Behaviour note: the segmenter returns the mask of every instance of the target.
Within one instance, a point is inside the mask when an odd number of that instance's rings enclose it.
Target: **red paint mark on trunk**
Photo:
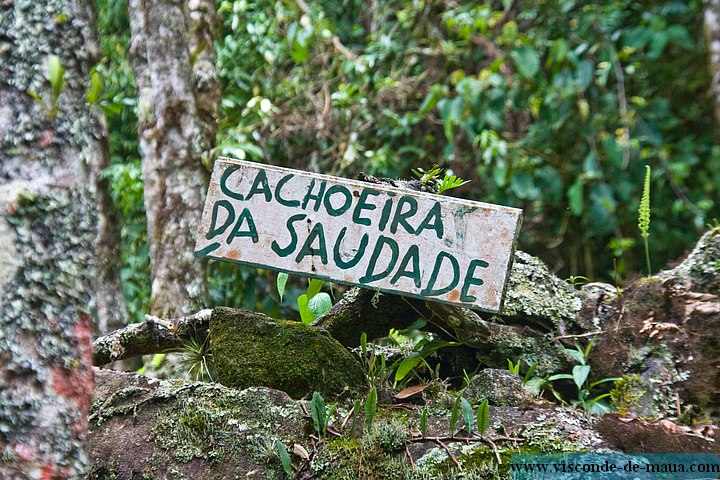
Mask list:
[[[56,465],[52,464],[47,464],[41,468],[39,480],[65,480],[71,478],[71,471],[70,467],[60,467]]]
[[[72,428],[73,434],[78,437],[86,431],[88,427],[87,419],[91,405],[94,386],[92,367],[92,321],[88,315],[81,315],[72,330],[77,343],[79,365],[75,368],[52,367],[52,383],[57,394],[66,398],[76,404],[78,411],[77,419]]]

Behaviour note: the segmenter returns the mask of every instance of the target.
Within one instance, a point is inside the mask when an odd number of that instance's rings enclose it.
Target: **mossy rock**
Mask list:
[[[674,269],[667,272],[662,272],[660,276],[677,276],[691,279],[693,283],[693,290],[697,292],[705,292],[717,295],[720,295],[720,227],[716,227],[705,233],[698,242],[693,250],[682,263]]]
[[[490,405],[499,406],[526,406],[532,403],[533,399],[529,392],[524,388],[519,376],[506,370],[492,369],[488,368],[481,371],[470,379],[470,383],[463,392],[463,397],[474,406],[487,399]]]
[[[298,322],[271,319],[264,315],[252,312],[227,308],[215,308],[210,323],[210,341],[219,382],[224,385],[241,389],[260,385],[284,391],[294,398],[301,398],[315,390],[330,398],[361,391],[366,385],[365,375],[357,358],[330,336],[314,328]]]

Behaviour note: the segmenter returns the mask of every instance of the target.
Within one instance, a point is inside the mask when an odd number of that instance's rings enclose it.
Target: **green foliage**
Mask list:
[[[362,441],[368,445],[379,447],[382,452],[389,454],[397,453],[402,450],[405,444],[405,439],[407,435],[407,430],[404,424],[400,423],[396,420],[388,420],[382,419],[375,424],[372,430],[366,436]]]
[[[284,272],[280,272],[279,274],[278,272],[276,283],[279,296],[281,303],[284,294],[286,285],[288,278],[288,274]]]
[[[359,418],[360,414],[361,401],[357,398],[354,403],[352,411],[353,413],[353,417],[351,425],[350,432],[354,435],[357,430],[357,426],[358,424],[357,419]]]
[[[188,340],[184,341],[180,350],[180,367],[186,369],[188,377],[195,381],[211,382],[216,380],[217,376],[213,364],[208,334],[201,341],[197,335],[192,335]]]
[[[446,347],[459,345],[459,343],[450,341],[440,340],[432,340],[427,338],[423,338],[414,347],[412,353],[395,363],[391,368],[395,370],[395,381],[399,382],[405,379],[409,373],[413,371],[417,366],[423,363],[431,370],[425,359],[438,350]]]
[[[456,426],[460,415],[461,395],[458,395],[452,405],[450,413],[449,426],[449,432],[451,437],[454,437],[456,430]]]
[[[86,98],[89,104],[97,104],[100,99],[102,93],[103,87],[102,79],[100,75],[97,71],[93,71],[90,77],[90,85],[86,93]]]
[[[540,363],[536,361],[529,367],[522,380],[522,384],[535,395],[538,395],[541,387],[545,384],[545,380],[539,377],[534,376],[534,373]],[[520,372],[521,364],[519,359],[517,363],[513,363],[511,359],[507,359],[509,372],[517,375],[522,376]]]
[[[330,295],[320,291],[325,282],[323,280],[311,279],[306,293],[299,296],[297,302],[300,315],[303,323],[309,324],[333,307]],[[281,302],[287,280],[287,274],[279,273],[277,281],[277,286]]]
[[[220,142],[222,153],[303,168],[311,160],[313,167],[330,174],[351,176],[361,170],[388,177],[408,176],[414,165],[440,163],[473,182],[460,188],[466,196],[525,208],[526,220],[519,246],[527,250],[548,252],[545,259],[565,276],[582,274],[595,279],[613,279],[612,260],[616,257],[619,278],[639,269],[644,255],[631,240],[637,204],[633,186],[641,182],[644,163],[653,166],[657,180],[655,234],[674,238],[672,242],[653,242],[652,257],[664,260],[678,256],[693,243],[707,219],[717,215],[720,162],[711,102],[703,100],[709,81],[702,38],[702,5],[700,1],[515,2],[506,16],[501,3],[492,4],[392,1],[369,4],[352,0],[334,3],[308,1],[307,10],[295,3],[220,1],[223,30],[218,46],[218,66],[224,89]]]
[[[64,75],[65,71],[61,64],[60,58],[55,55],[48,56],[47,71],[47,79],[50,85],[50,99],[49,106],[38,93],[32,90],[27,91],[28,95],[32,97],[45,111],[49,118],[56,117],[58,110],[59,98],[65,86],[65,82]]]
[[[477,410],[477,421],[478,433],[482,436],[486,432],[490,425],[489,418],[489,406],[488,401],[486,398],[479,406]]]
[[[421,433],[422,437],[423,437],[427,436],[428,428],[428,411],[427,407],[423,407],[423,409],[420,416],[419,423],[419,429]]]
[[[281,441],[277,440],[276,443],[278,454],[282,464],[284,472],[289,476],[293,475],[292,463],[289,455],[285,446]]]
[[[460,187],[470,182],[468,180],[464,180],[454,175],[446,173],[440,181],[439,179],[439,175],[442,171],[442,169],[436,165],[430,171],[426,171],[422,168],[412,169],[412,173],[424,184],[430,186],[437,194],[441,194],[448,190]]]
[[[545,262],[562,275],[621,282],[631,273],[645,268],[648,257],[659,264],[688,250],[711,217],[720,217],[720,154],[712,105],[705,96],[711,78],[706,66],[707,51],[702,36],[702,2],[694,0],[579,2],[513,2],[508,15],[504,15],[505,2],[481,3],[387,1],[371,3],[349,0],[333,2],[287,2],[224,0],[217,2],[222,25],[216,42],[217,64],[223,91],[217,149],[221,154],[350,177],[362,170],[380,176],[407,177],[415,165],[440,165],[473,182],[467,185],[450,175],[437,182],[470,198],[522,207],[526,215],[519,248],[543,253]],[[104,112],[110,136],[111,167],[131,172],[138,164],[137,131],[137,95],[129,57],[130,33],[126,1],[98,0],[97,7],[101,58],[90,74],[86,99]],[[122,231],[123,278],[132,318],[140,321],[149,297],[149,262],[142,199],[122,194],[123,175],[108,175]],[[213,304],[251,308],[272,314],[281,311],[269,294],[274,282],[256,269],[223,266],[210,264],[210,293]],[[654,242],[646,249],[633,239],[638,203],[636,188],[643,179],[645,164],[653,167],[653,235],[668,241]],[[327,306],[326,300],[308,298],[303,309],[305,320]],[[287,291],[282,308],[295,311],[295,292]],[[61,64],[49,78],[59,93]]]
[[[324,438],[327,434],[328,425],[337,406],[337,404],[333,404],[326,406],[324,399],[319,392],[314,392],[311,401],[311,415],[313,422],[313,426],[319,437]]]
[[[589,354],[593,344],[590,342],[584,350],[577,343],[575,349],[565,349],[565,352],[580,364],[574,366],[571,374],[555,374],[547,378],[549,382],[560,380],[572,380],[578,389],[578,395],[577,399],[572,399],[571,403],[582,408],[590,414],[603,414],[612,411],[610,406],[605,399],[611,395],[610,393],[604,393],[599,395],[593,396],[592,390],[600,384],[620,380],[619,378],[605,378],[589,383],[588,378],[591,371],[591,367],[587,362]],[[551,390],[558,400],[563,400],[558,391],[553,388]]]
[[[650,192],[651,170],[651,166],[646,166],[646,172],[643,184],[643,192],[638,211],[638,227],[644,241],[647,269],[647,274],[651,276],[651,269],[648,242],[651,212],[650,205]]]
[[[385,388],[391,386],[392,369],[387,367],[386,358],[384,354],[376,355],[374,351],[368,354],[367,339],[367,334],[363,332],[360,339],[361,353],[361,361],[367,377],[371,386]]]
[[[374,386],[369,392],[365,402],[365,425],[366,431],[372,431],[372,423],[376,413],[377,409],[377,390]]]
[[[471,437],[473,433],[475,428],[475,415],[471,405],[464,397],[460,397],[461,407],[461,411],[463,419],[465,423],[467,434]]]
[[[614,387],[610,392],[611,405],[615,408],[618,413],[625,416],[632,408],[639,406],[641,399],[646,392],[642,385],[641,377],[637,374],[624,375],[616,381]]]
[[[110,196],[121,223],[120,234],[121,256],[121,277],[129,315],[132,322],[142,322],[149,308],[151,283],[148,238],[143,199],[144,188],[141,165],[139,160],[113,163],[101,173],[101,178],[108,183]]]

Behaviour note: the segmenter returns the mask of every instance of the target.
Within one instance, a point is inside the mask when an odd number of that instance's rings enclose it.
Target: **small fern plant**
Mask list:
[[[638,225],[640,232],[642,238],[643,236],[645,252],[646,262],[648,275],[651,275],[651,268],[648,242],[650,221],[650,185],[651,167],[646,165],[646,172],[644,181],[643,190],[638,213]]]

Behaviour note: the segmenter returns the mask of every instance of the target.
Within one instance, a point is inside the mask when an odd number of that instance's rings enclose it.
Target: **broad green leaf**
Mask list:
[[[360,411],[361,401],[358,399],[356,399],[353,406],[353,418],[350,429],[351,434],[355,434],[356,433],[357,425],[357,420],[360,416]]]
[[[306,293],[309,300],[319,293],[323,286],[325,282],[324,280],[315,279],[311,279]]]
[[[527,79],[531,79],[538,73],[540,64],[540,58],[536,50],[531,45],[526,45],[512,51],[510,55],[515,62],[520,74]]]
[[[278,273],[276,284],[277,284],[277,288],[279,295],[281,303],[282,301],[285,290],[286,285],[288,278],[288,274],[284,272],[279,272],[281,273]]]
[[[306,324],[310,324],[314,321],[314,317],[308,306],[308,300],[307,295],[303,294],[298,297],[298,307],[302,322]]]
[[[461,397],[461,407],[463,419],[465,423],[468,435],[472,435],[475,427],[475,418],[474,413],[472,407],[468,401],[463,397]]]
[[[289,455],[285,446],[281,441],[277,440],[276,443],[277,448],[279,457],[281,461],[283,469],[288,476],[290,476],[293,474],[292,463]]]
[[[488,400],[485,398],[478,408],[477,413],[477,423],[478,433],[482,436],[489,427],[489,407]]]
[[[603,400],[599,398],[595,398],[589,403],[587,410],[590,414],[603,415],[609,413],[613,411],[612,407]],[[610,394],[606,394],[600,397],[603,397]]]
[[[590,386],[591,389],[596,386],[603,383],[610,382],[614,382],[618,381],[622,379],[621,377],[612,377],[610,378],[604,378],[597,381],[591,383]]]
[[[361,334],[360,341],[361,349],[363,356],[367,356],[367,336],[366,332],[362,332]]]
[[[367,431],[370,431],[372,427],[372,423],[377,409],[377,391],[374,386],[370,391],[366,400],[365,405],[365,426]]]
[[[407,327],[405,330],[419,330],[423,328],[427,325],[427,320],[421,318],[417,320]]]
[[[564,379],[574,379],[573,375],[567,374],[556,374],[549,377],[548,378],[549,381],[552,381]]]
[[[585,60],[579,64],[577,75],[577,85],[580,90],[584,91],[591,85],[593,78],[595,68],[593,62]]]
[[[533,374],[538,366],[539,362],[536,361],[529,369],[524,378],[524,381],[527,382],[531,379]]]
[[[54,55],[50,55],[48,62],[48,79],[51,85],[53,92],[53,94],[56,98],[62,90],[64,82],[64,70],[61,64],[59,56]]]
[[[404,379],[418,364],[422,362],[423,356],[416,352],[414,352],[400,362],[395,374],[395,381],[400,381]]]
[[[575,383],[578,387],[578,389],[582,389],[582,387],[586,380],[590,372],[591,368],[589,365],[578,365],[573,368],[573,372],[572,376]]]
[[[87,100],[89,104],[96,104],[99,100],[102,93],[103,87],[103,83],[101,78],[98,72],[93,72],[90,82],[90,87],[87,92]]]
[[[311,298],[308,303],[308,307],[314,319],[316,319],[323,314],[332,308],[332,301],[329,295],[325,292],[321,292]]]
[[[527,380],[523,385],[526,390],[535,396],[539,395],[540,391],[541,391],[545,384],[545,379],[538,377],[534,377]]]
[[[311,404],[311,416],[313,420],[313,425],[318,434],[322,436],[323,434],[324,427],[326,424],[326,413],[324,399],[320,393],[314,392],[312,397]]]
[[[579,216],[582,214],[584,206],[583,197],[583,182],[579,177],[568,190],[568,195],[570,210],[574,215]]]
[[[565,349],[565,352],[577,362],[582,365],[586,364],[586,359],[585,355],[581,352],[575,349],[571,349],[567,348],[569,349]]]
[[[427,426],[428,411],[427,407],[424,407],[421,414],[420,419],[420,431],[422,436],[425,437],[427,434],[428,424]]]

